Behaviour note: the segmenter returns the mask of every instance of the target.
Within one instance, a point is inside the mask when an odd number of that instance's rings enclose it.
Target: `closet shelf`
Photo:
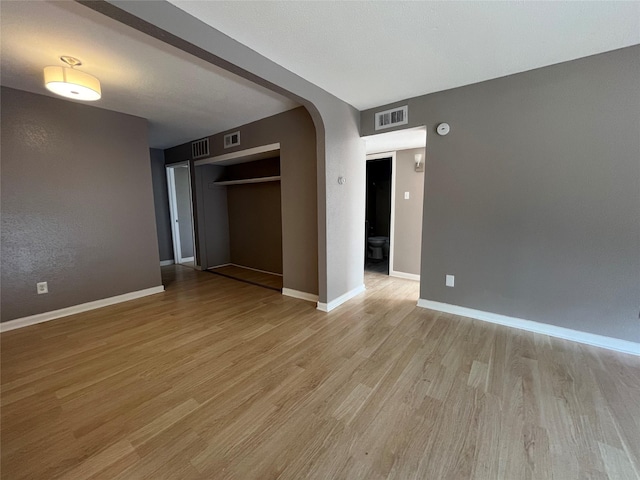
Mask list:
[[[225,185],[234,185],[245,184],[260,183],[269,182],[280,181],[281,176],[277,175],[279,176],[260,177],[243,179],[239,180],[235,180],[212,182],[216,185],[224,186]]]

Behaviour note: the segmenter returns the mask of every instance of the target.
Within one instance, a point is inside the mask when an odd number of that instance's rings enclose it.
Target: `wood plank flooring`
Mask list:
[[[1,474],[3,479],[352,479],[559,479],[639,479],[640,466],[640,362],[638,358],[415,307],[418,283],[369,273],[366,277],[368,291],[328,314],[317,311],[311,303],[286,297],[272,291],[178,266],[163,267],[167,291],[157,295],[1,334]]]

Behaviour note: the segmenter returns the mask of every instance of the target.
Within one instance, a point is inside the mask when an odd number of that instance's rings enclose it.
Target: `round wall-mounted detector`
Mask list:
[[[445,123],[442,123],[437,126],[437,133],[442,136],[449,134],[450,128],[449,124]]]

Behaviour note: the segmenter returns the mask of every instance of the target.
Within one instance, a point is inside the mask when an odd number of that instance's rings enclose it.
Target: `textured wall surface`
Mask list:
[[[428,128],[421,276],[421,298],[637,342],[640,338],[640,122],[640,45],[486,82],[399,102],[409,104],[410,127],[426,124]],[[372,133],[374,110],[362,114],[363,134]],[[452,126],[450,134],[442,137],[435,134],[435,126],[444,120]],[[445,288],[445,274],[456,275],[455,288]]]
[[[10,320],[161,285],[146,120],[93,107],[2,87],[1,99],[2,131],[2,246],[2,321]],[[36,295],[36,282],[48,281],[49,294]]]

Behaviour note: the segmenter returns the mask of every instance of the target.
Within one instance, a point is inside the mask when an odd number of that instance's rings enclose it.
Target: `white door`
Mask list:
[[[166,167],[173,242],[174,250],[174,262],[177,264],[189,265],[195,267],[195,249],[192,204],[190,171],[188,162],[183,162],[179,164],[173,164]]]

